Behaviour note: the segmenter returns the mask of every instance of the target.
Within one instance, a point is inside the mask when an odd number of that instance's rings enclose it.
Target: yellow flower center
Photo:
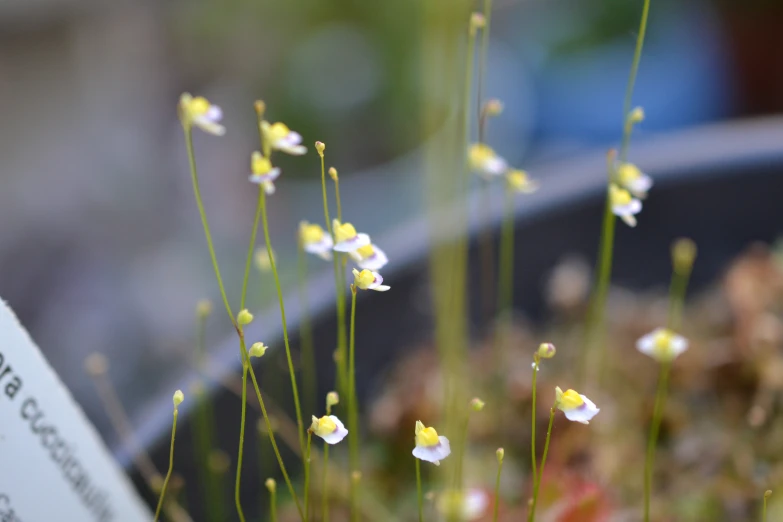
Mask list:
[[[509,184],[512,189],[518,190],[523,188],[527,186],[529,182],[527,172],[520,170],[511,170],[507,175],[507,179]]]
[[[267,158],[263,156],[257,151],[255,151],[252,156],[251,161],[251,169],[253,174],[260,175],[266,174],[272,170],[272,166],[271,161]]]
[[[674,333],[667,329],[665,329],[658,332],[655,337],[654,342],[654,351],[659,355],[663,356],[667,356],[671,354],[671,345],[673,338]]]
[[[493,158],[496,154],[492,148],[484,144],[473,144],[469,150],[469,161],[473,170],[480,170],[487,161]]]
[[[317,435],[322,437],[330,434],[335,432],[337,428],[336,423],[328,416],[324,416],[320,418],[313,418],[313,422],[311,428],[313,432]]]
[[[617,171],[617,175],[619,180],[621,184],[626,185],[640,178],[641,178],[642,174],[639,168],[633,164],[629,163],[623,163],[618,167]]]
[[[284,138],[290,133],[290,129],[284,124],[280,122],[276,122],[269,127],[268,134],[270,140],[274,142]]]
[[[355,284],[361,289],[366,289],[374,282],[375,278],[374,274],[369,270],[365,269],[355,275]]]
[[[320,225],[314,224],[302,224],[300,232],[302,240],[305,244],[311,244],[320,242],[323,238],[324,234],[324,231]]]
[[[619,206],[623,206],[628,205],[632,201],[632,197],[630,193],[626,190],[619,187],[611,183],[610,188],[610,200],[613,207]]]
[[[357,235],[357,231],[353,225],[349,223],[343,223],[336,227],[335,228],[335,238],[337,242],[345,241],[353,238]]]
[[[211,105],[206,98],[199,96],[200,97],[193,98],[188,105],[187,109],[191,116],[199,116],[205,114],[209,111]]]
[[[423,427],[423,423],[421,429],[418,428],[418,422],[417,424],[417,432],[416,430],[415,441],[416,445],[422,447],[435,446],[440,443],[439,438],[437,432],[434,428],[430,427]]]
[[[372,245],[367,245],[357,249],[356,252],[364,259],[368,258],[374,255],[374,250]]]
[[[584,403],[584,401],[578,393],[574,389],[570,389],[564,392],[563,392],[559,400],[560,404],[563,409],[568,410],[575,409],[581,407]]]

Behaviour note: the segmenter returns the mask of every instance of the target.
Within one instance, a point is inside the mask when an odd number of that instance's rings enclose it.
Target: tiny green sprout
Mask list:
[[[644,108],[637,106],[630,112],[628,116],[628,120],[630,124],[637,124],[643,121],[645,117]]]
[[[337,170],[333,167],[330,167],[328,171],[329,176],[331,177],[333,181],[337,182],[339,179]]]
[[[682,238],[675,240],[672,246],[672,259],[674,271],[680,274],[689,273],[695,261],[697,254],[697,246],[693,240],[686,238]]]
[[[490,99],[485,103],[484,110],[485,114],[490,117],[494,117],[498,116],[503,112],[504,106],[502,102],[498,99]]]
[[[470,30],[473,35],[476,31],[485,27],[486,23],[486,20],[483,14],[477,12],[471,13],[470,24]]]
[[[485,402],[478,398],[473,398],[470,403],[472,410],[478,412],[483,410],[485,406]]]
[[[337,392],[335,391],[330,391],[326,396],[326,403],[327,409],[328,409],[338,404],[339,404],[339,396]]]
[[[249,353],[250,357],[262,357],[265,353],[268,348],[264,343],[260,342],[255,342],[251,347]]]
[[[173,395],[173,402],[175,409],[182,403],[184,399],[184,395],[182,391],[181,390],[177,390]]]
[[[546,359],[554,357],[556,353],[556,348],[554,344],[550,343],[541,343],[538,348],[536,353],[539,358]]]
[[[770,498],[772,494],[772,490],[766,490],[764,494],[764,498],[766,499]]]
[[[272,478],[268,478],[265,482],[266,487],[270,493],[275,493],[276,491],[276,481]]]
[[[325,145],[324,143],[320,141],[316,141],[315,143],[315,147],[319,155],[319,156],[324,157]]]
[[[498,463],[502,463],[505,455],[504,448],[501,447],[496,450],[496,455],[498,462]]]
[[[237,323],[241,326],[245,326],[249,324],[253,321],[254,317],[252,313],[250,313],[247,309],[243,309],[238,313],[237,318]]]
[[[196,309],[197,316],[202,319],[210,315],[212,311],[212,302],[207,299],[202,299],[198,301]]]
[[[766,490],[763,496],[763,503],[762,522],[767,522],[767,501],[772,494],[772,490]]]

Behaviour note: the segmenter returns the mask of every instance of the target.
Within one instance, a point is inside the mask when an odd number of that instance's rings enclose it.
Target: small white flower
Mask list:
[[[452,517],[456,516],[460,521],[471,521],[479,519],[485,515],[490,503],[490,498],[486,491],[478,488],[471,488],[464,491],[451,490],[443,493],[438,497],[437,507],[440,513],[447,517]]]
[[[195,98],[188,93],[183,93],[180,98],[180,116],[185,125],[193,124],[208,133],[220,136],[225,134],[225,127],[219,124],[223,114],[220,107],[212,104],[205,98],[200,96]]]
[[[524,194],[530,194],[535,192],[539,189],[539,184],[537,181],[531,180],[526,172],[521,170],[514,169],[507,172],[506,177],[508,185],[513,191]]]
[[[277,150],[293,155],[302,155],[306,153],[306,147],[301,145],[302,137],[299,133],[292,131],[284,124],[280,122],[270,124],[266,121],[262,121],[261,126],[262,132],[271,148]]]
[[[358,288],[364,290],[372,290],[384,292],[389,290],[391,286],[383,285],[383,278],[379,273],[364,269],[360,273],[357,269],[353,269],[352,272],[354,276],[354,285]]]
[[[657,328],[637,341],[637,349],[642,353],[651,357],[659,362],[670,362],[687,350],[689,344],[687,339],[665,328]]]
[[[579,394],[571,388],[564,392],[558,387],[556,387],[556,398],[557,408],[563,411],[567,419],[584,424],[589,424],[589,421],[600,411],[591,400],[584,395]]]
[[[320,437],[327,443],[331,445],[337,444],[347,436],[348,431],[337,417],[333,415],[318,418],[312,415],[312,423],[310,429],[313,433]]]
[[[275,193],[275,187],[273,181],[279,176],[281,172],[279,168],[273,167],[270,160],[257,151],[254,151],[251,156],[251,169],[252,173],[249,177],[249,181],[253,183],[262,185],[266,194],[270,195]]]
[[[439,436],[434,428],[430,427],[425,427],[421,421],[417,421],[415,428],[415,447],[411,454],[417,458],[437,465],[451,453],[449,440],[444,436]]]
[[[633,198],[629,192],[613,183],[609,185],[609,195],[612,212],[623,220],[628,226],[635,227],[637,222],[635,217],[642,209],[642,204],[640,200]]]
[[[382,268],[388,263],[388,259],[385,253],[376,245],[370,244],[359,248],[349,253],[349,254],[361,269],[378,270]]]
[[[636,197],[643,199],[647,196],[647,192],[649,191],[653,184],[652,178],[642,172],[636,165],[629,163],[621,163],[617,168],[617,179],[620,185]]]
[[[300,239],[303,249],[308,253],[316,255],[325,260],[331,260],[332,255],[331,252],[333,245],[332,237],[318,224],[312,224],[306,221],[301,221],[299,229]]]
[[[335,243],[333,250],[340,252],[352,252],[360,248],[371,244],[370,237],[366,234],[357,232],[354,226],[350,222],[342,223],[338,220],[334,218],[332,227],[335,238]]]
[[[478,143],[470,146],[468,153],[468,159],[471,169],[483,177],[488,178],[499,176],[507,172],[509,168],[508,164],[505,159],[497,155],[493,149],[485,144]]]

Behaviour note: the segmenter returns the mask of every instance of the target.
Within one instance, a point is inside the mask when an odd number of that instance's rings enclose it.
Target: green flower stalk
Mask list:
[[[464,457],[467,447],[468,442],[469,426],[470,417],[472,412],[479,412],[483,410],[485,406],[485,402],[476,397],[471,400],[469,404],[469,408],[465,415],[461,433],[462,437],[457,448],[455,467],[453,491],[458,498],[462,498],[464,494],[463,489],[463,471]],[[458,513],[453,510],[449,510],[448,517],[451,521],[458,517]]]
[[[353,434],[349,441],[349,465],[351,473],[358,472],[359,461],[358,432],[358,401],[356,391],[355,358],[355,328],[356,300],[357,288],[355,284],[351,284],[350,288],[352,296],[349,341],[349,423],[349,431]],[[350,480],[350,503],[351,521],[354,521],[358,515],[356,507],[356,490],[354,481]]]
[[[270,522],[277,522],[276,494],[276,483],[274,479],[270,478],[266,480],[265,484],[270,494]]]
[[[174,406],[172,428],[169,458],[169,467],[162,485],[154,519],[155,522],[159,520],[160,515],[163,505],[167,487],[173,470],[174,449],[178,414],[178,406],[183,402],[184,398],[183,391],[177,390],[173,396],[173,404]]]
[[[688,340],[674,332],[680,327],[687,286],[696,256],[696,247],[692,240],[680,239],[673,244],[672,251],[673,272],[670,293],[669,327],[657,329],[639,339],[636,346],[640,352],[653,358],[660,364],[660,370],[645,460],[644,481],[644,522],[650,522],[650,508],[655,452],[667,396],[669,378],[672,362],[688,348]]]
[[[497,522],[498,518],[498,514],[500,493],[500,483],[502,468],[504,457],[504,448],[498,448],[496,452],[496,456],[498,463],[498,470],[496,479],[494,496],[493,509],[493,516],[492,518],[493,522]]]
[[[418,522],[424,522],[423,511],[423,494],[421,478],[420,459],[415,459],[416,472],[417,492],[418,514]]]
[[[301,353],[302,374],[303,378],[303,400],[305,411],[314,411],[317,386],[317,379],[313,337],[308,294],[308,264],[301,232],[298,239],[298,276],[299,294],[302,311],[299,330]]]
[[[772,491],[770,490],[766,490],[763,496],[763,505],[762,518],[762,522],[767,522],[767,502],[768,498],[772,495]]]
[[[322,495],[322,522],[328,522],[329,514],[329,499],[328,476],[329,452],[329,444],[324,441],[323,458],[323,472]],[[337,392],[333,391],[327,394],[326,401],[326,413],[329,417],[332,413],[332,407],[339,403],[339,396]]]
[[[304,500],[305,520],[310,521],[310,505],[309,501],[310,489],[310,480],[311,458],[311,449],[312,429],[307,429],[307,440],[306,451],[304,459],[304,471],[305,475],[304,482]]]

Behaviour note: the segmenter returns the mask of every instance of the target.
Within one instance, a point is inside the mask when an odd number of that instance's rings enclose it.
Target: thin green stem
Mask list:
[[[767,522],[767,500],[772,493],[771,489],[764,492],[763,499],[762,521],[763,522]]]
[[[285,310],[284,300],[272,248],[268,225],[268,220],[266,208],[266,195],[262,190],[260,196],[263,231],[271,268],[274,278],[279,302],[285,347],[297,419],[298,433],[300,444],[300,449],[304,452],[304,431],[297,382],[290,347]]]
[[[680,328],[682,320],[682,313],[691,271],[680,272],[675,271],[673,275],[670,286],[670,304],[668,322],[669,329],[676,332]]]
[[[315,407],[317,384],[317,379],[313,337],[308,294],[308,273],[307,254],[304,250],[301,240],[299,241],[298,252],[298,261],[300,302],[302,313],[300,323],[300,337],[303,384],[303,404],[305,411],[315,411]]]
[[[339,178],[334,178],[335,192],[337,211],[337,219],[342,223],[342,212],[340,192],[339,183]]]
[[[553,406],[550,410],[550,415],[544,450],[542,456],[541,465],[534,486],[533,498],[528,519],[528,522],[534,522],[540,484],[542,480],[551,437],[551,433],[555,416],[556,408]]]
[[[464,458],[467,446],[470,415],[472,408],[467,411],[461,432],[461,439],[457,448],[454,478],[454,490],[460,494],[461,494],[463,487],[463,480]],[[458,515],[453,510],[449,510],[449,519],[452,519]]]
[[[349,348],[349,420],[350,432],[352,435],[349,439],[349,454],[350,462],[349,464],[351,473],[358,471],[359,462],[358,431],[358,400],[356,392],[355,349],[355,326],[356,300],[357,290],[355,286],[351,284],[351,291],[352,295],[350,325]],[[358,515],[355,504],[356,499],[355,490],[355,481],[351,479],[350,484],[351,516],[351,521],[355,520]]]
[[[246,520],[241,504],[240,496],[241,486],[241,476],[243,460],[245,427],[246,423],[247,393],[247,379],[249,363],[243,336],[240,336],[240,348],[243,368],[242,373],[242,385],[241,410],[240,429],[236,476],[235,481],[235,493],[234,498],[238,516],[242,522]]]
[[[501,458],[498,463],[498,469],[495,486],[495,493],[493,507],[493,522],[497,522],[498,518],[499,505],[500,489],[500,483],[503,461]]]
[[[322,496],[322,522],[328,522],[329,514],[329,510],[328,506],[329,502],[328,474],[329,456],[329,445],[324,442],[323,457],[323,473]]]
[[[193,189],[195,198],[201,219],[212,263],[215,275],[220,291],[222,300],[230,320],[236,329],[237,326],[234,315],[230,306],[222,279],[221,274],[216,256],[209,226],[201,195],[192,140],[192,128],[188,125],[183,125],[183,128],[189,161]]]
[[[174,407],[173,418],[171,438],[169,460],[169,467],[167,473],[163,482],[155,514],[154,521],[158,521],[163,504],[167,487],[173,470],[174,460],[174,451],[176,430],[178,414],[177,406]]]
[[[533,484],[537,483],[537,469],[536,446],[536,423],[537,419],[536,412],[536,401],[537,379],[539,360],[537,353],[534,357],[534,362],[532,380],[532,392],[531,407],[532,411],[531,428],[531,459]]]
[[[644,489],[644,522],[650,522],[650,504],[655,450],[659,433],[661,421],[666,399],[669,373],[670,373],[671,364],[667,362],[661,365],[655,402],[652,421],[648,441],[645,464]]]
[[[304,511],[288,474],[281,456],[274,434],[273,428],[266,409],[252,365],[248,365],[249,372],[266,427],[267,432],[280,469],[290,493],[296,505],[298,511],[303,522],[305,521]],[[247,352],[244,348],[244,356],[247,357]]]
[[[305,478],[304,491],[304,500],[305,520],[310,521],[310,505],[309,501],[310,485],[311,452],[311,444],[312,434],[311,430],[307,430],[307,442],[304,465]]]
[[[272,490],[270,493],[270,518],[271,522],[277,522],[278,518],[277,518],[276,495],[276,490]]]
[[[483,14],[485,19],[485,23],[482,34],[478,64],[477,98],[478,104],[479,136],[478,141],[482,144],[485,140],[485,127],[486,115],[483,110],[483,103],[485,74],[487,63],[490,29],[492,6],[492,0],[484,0],[484,5]]]
[[[624,131],[619,158],[620,162],[626,161],[632,126],[629,121],[628,117],[631,110],[632,98],[641,57],[646,31],[650,5],[650,0],[644,0],[643,8],[636,44],[634,55],[626,91],[623,108],[623,113]]]
[[[240,310],[245,309],[247,291],[254,252],[258,226],[262,209],[262,204],[261,199],[264,193],[264,189],[263,186],[259,185],[258,192],[258,198],[257,205],[246,258],[246,262],[242,286],[241,295]]]
[[[418,510],[418,514],[419,522],[423,522],[423,497],[421,477],[420,462],[419,458],[415,458],[416,470],[417,490]]]
[[[514,191],[508,186],[505,190],[504,207],[504,218],[503,218],[499,251],[500,264],[498,278],[498,311],[500,318],[500,330],[496,345],[496,367],[499,371],[504,366],[504,357],[512,319],[514,274]]]

